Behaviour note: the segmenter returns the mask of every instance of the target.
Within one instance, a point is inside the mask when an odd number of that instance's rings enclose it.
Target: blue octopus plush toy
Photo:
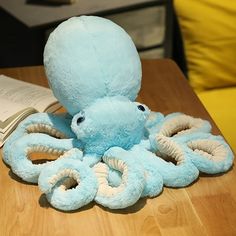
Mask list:
[[[4,147],[4,161],[11,167],[13,172],[25,181],[38,184],[52,206],[64,211],[75,210],[93,201],[106,207],[113,209],[125,208],[132,205],[142,197],[155,197],[161,193],[163,185],[171,187],[183,187],[188,185],[198,178],[199,172],[213,174],[227,171],[233,164],[233,154],[228,145],[221,136],[215,136],[211,134],[211,126],[208,121],[179,113],[175,113],[165,116],[160,113],[150,111],[148,107],[135,101],[141,85],[141,63],[136,49],[131,39],[123,29],[109,20],[92,16],[73,17],[59,25],[50,36],[46,45],[44,53],[44,63],[49,84],[56,97],[69,112],[61,115],[42,113],[34,114],[25,119],[8,139]],[[51,154],[58,156],[57,160],[35,165],[28,156],[34,152]]]

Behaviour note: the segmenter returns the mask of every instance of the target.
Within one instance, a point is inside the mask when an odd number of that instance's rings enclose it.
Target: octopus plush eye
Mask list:
[[[79,117],[78,117],[77,121],[77,125],[78,125],[84,121],[85,119],[85,117],[83,116]]]
[[[136,106],[138,107],[138,109],[144,112],[145,110],[144,106],[140,105]]]

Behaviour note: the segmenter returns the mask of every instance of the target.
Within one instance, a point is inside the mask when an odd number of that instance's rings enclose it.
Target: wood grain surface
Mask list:
[[[197,181],[188,187],[179,189],[169,188],[164,188],[163,192],[158,197],[151,199],[145,198],[140,200],[133,206],[126,209],[113,211],[92,203],[75,212],[65,213],[52,208],[41,193],[36,185],[27,184],[16,177],[4,163],[0,160],[0,236],[11,235],[107,235],[123,235],[203,235],[236,235],[236,175],[234,167],[226,174],[212,176],[201,175]],[[162,112],[166,114],[177,111],[210,120],[213,125],[214,133],[219,133],[219,131],[192,90],[176,65],[171,60],[148,60],[143,62],[143,75],[142,88],[138,100],[146,104],[153,110]],[[43,67],[35,67],[8,69],[0,69],[1,73],[23,80],[30,81],[36,84],[47,85]]]

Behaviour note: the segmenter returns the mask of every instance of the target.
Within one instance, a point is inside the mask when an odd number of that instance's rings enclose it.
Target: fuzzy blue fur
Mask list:
[[[225,141],[222,136],[216,136],[209,133],[196,133],[189,135],[185,135],[181,137],[175,138],[180,142],[185,143],[185,147],[189,153],[191,160],[196,167],[202,172],[210,174],[215,174],[225,172],[229,170],[233,163],[234,157],[234,155],[228,144]],[[196,140],[201,140],[205,142],[207,142],[210,140],[217,142],[218,148],[222,148],[225,150],[225,154],[221,160],[215,160],[213,156],[211,160],[198,153],[194,152],[189,146],[189,142],[194,141],[198,141]],[[202,150],[204,151],[203,147]]]
[[[31,133],[27,130],[29,126],[34,125],[48,125],[48,126],[57,130],[64,134],[67,138],[74,138],[75,134],[71,131],[70,127],[71,119],[72,119],[67,113],[58,115],[47,113],[36,113],[38,114],[33,114],[20,123],[17,128],[10,136],[5,144],[3,148],[3,160],[9,165],[11,165],[11,152],[13,148],[14,150],[14,143],[21,137]]]
[[[178,112],[173,113],[169,114],[163,118],[159,115],[159,122],[154,125],[152,125],[149,129],[151,130],[148,132],[153,133],[159,133],[162,128],[168,123],[177,118],[185,114]],[[189,127],[188,126],[186,130],[189,132],[190,131],[192,132],[190,133],[195,132],[200,132],[207,133],[211,132],[211,128],[212,129],[210,122],[209,124],[209,121],[191,117],[192,120],[200,120],[202,121],[202,125],[196,129],[193,130],[193,131],[189,129]],[[181,135],[177,133],[176,135]],[[186,122],[187,124],[189,123],[187,122]]]
[[[124,190],[121,192],[115,195],[109,197],[105,195],[97,194],[95,198],[95,201],[100,204],[106,207],[108,207],[112,209],[118,209],[127,207],[134,204],[140,198],[144,188],[145,184],[145,174],[142,168],[142,166],[137,163],[133,157],[132,159],[132,154],[118,147],[113,147],[106,152],[104,153],[104,157],[103,159],[105,163],[109,165],[109,159],[115,160],[119,161],[120,160],[124,162],[127,166],[128,171],[127,182],[124,186]]]
[[[68,109],[69,113],[73,115],[94,102],[98,98],[121,95],[128,97],[132,101],[134,101],[139,91],[141,84],[141,63],[137,51],[133,42],[127,33],[120,27],[109,20],[93,16],[83,16],[71,18],[59,25],[50,36],[45,47],[44,54],[44,64],[49,83],[57,99]]]
[[[123,158],[126,157],[129,159],[133,159],[134,160],[133,165],[138,165],[140,170],[141,169],[142,169],[145,177],[145,184],[141,197],[154,197],[161,193],[161,192],[163,188],[163,179],[155,165],[152,165],[152,163],[149,158],[152,158],[149,156],[149,152],[147,152],[139,146],[136,146],[127,152],[126,150],[116,147],[110,149],[105,153],[109,153],[110,156],[114,157],[119,156],[119,157],[123,156]],[[108,181],[109,181],[110,186],[116,187],[120,185],[122,177],[122,173],[111,168],[109,171]],[[143,162],[142,156],[146,160]]]
[[[31,160],[28,157],[28,153],[31,147],[36,147],[40,146],[47,147],[47,149],[58,150],[65,152],[75,147],[81,147],[79,140],[69,139],[60,139],[58,140],[52,137],[45,134],[39,134],[32,133],[34,134],[29,134],[20,138],[14,143],[14,147],[11,152],[11,156],[13,156],[11,163],[12,171],[24,180],[29,182],[36,183],[38,182],[38,177],[42,169],[49,163],[37,164],[33,164]]]
[[[91,168],[90,168],[81,161],[82,156],[82,152],[77,150],[70,154],[65,158],[59,159],[54,162],[53,165],[49,165],[43,169],[40,174],[38,183],[41,191],[45,193],[48,200],[53,207],[66,211],[75,210],[87,204],[93,200],[95,196],[97,191],[98,185],[95,175]],[[69,169],[78,173],[80,181],[78,185],[71,189],[63,190],[61,186],[68,176],[64,175],[59,177],[61,178],[53,185],[49,182],[51,178],[65,169]]]
[[[118,146],[125,149],[129,149],[135,144],[139,144],[144,135],[145,124],[149,114],[149,110],[146,106],[142,104],[146,111],[142,111],[138,109],[139,103],[133,102],[124,97],[105,97],[107,98],[97,100],[93,104],[74,116],[71,126],[78,139],[84,144],[84,153],[95,153],[99,155],[103,155],[105,151],[114,146]],[[78,124],[78,119],[82,117],[85,120]]]

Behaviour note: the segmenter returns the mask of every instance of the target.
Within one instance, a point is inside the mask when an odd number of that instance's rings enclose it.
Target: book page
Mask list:
[[[12,126],[16,123],[18,123],[19,120],[23,117],[25,118],[31,114],[36,113],[38,112],[33,108],[29,107],[31,108],[26,108],[22,110],[21,110],[8,118],[3,122],[0,120],[0,133],[4,133],[10,130]]]
[[[10,117],[14,115],[17,111],[20,111],[26,108],[27,108],[27,106],[16,103],[13,102],[5,99],[1,97],[0,98],[0,123],[5,121]]]
[[[19,111],[28,107],[33,107],[40,112],[42,112],[51,104],[57,101],[53,95],[51,90],[40,86],[21,81],[13,79],[4,75],[0,75],[0,119],[2,122]]]

